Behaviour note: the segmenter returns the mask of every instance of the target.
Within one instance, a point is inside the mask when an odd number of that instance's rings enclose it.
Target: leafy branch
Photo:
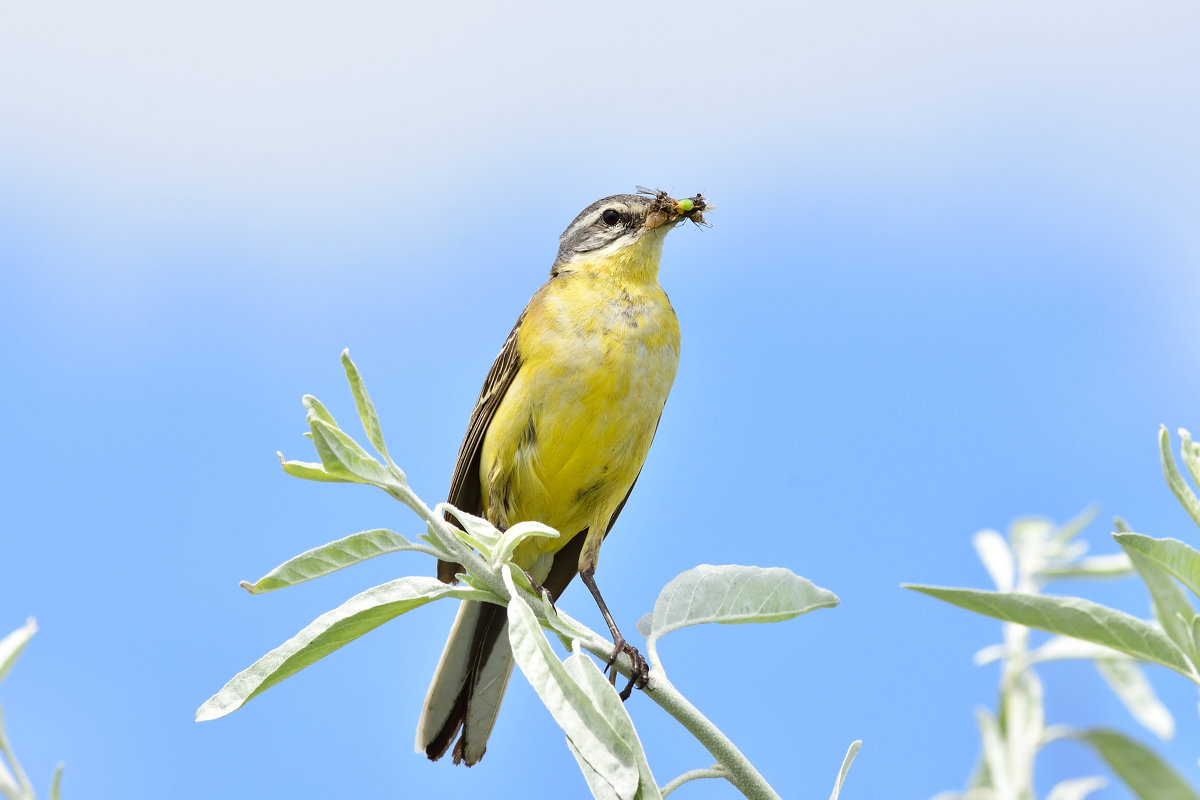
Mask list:
[[[999,714],[980,711],[979,721],[984,747],[983,763],[965,793],[938,796],[966,800],[1033,799],[1033,760],[1041,747],[1065,737],[1088,744],[1139,798],[1146,800],[1200,800],[1200,796],[1154,751],[1118,731],[1100,728],[1076,730],[1063,726],[1045,727],[1042,715],[1041,686],[1032,667],[1039,662],[1063,658],[1090,659],[1137,720],[1164,740],[1174,734],[1173,718],[1157,699],[1138,664],[1149,663],[1164,666],[1200,685],[1200,620],[1187,593],[1200,598],[1200,552],[1179,539],[1158,539],[1132,532],[1122,520],[1116,520],[1113,536],[1124,552],[1111,556],[1085,558],[1086,544],[1074,538],[1087,522],[1083,518],[1058,529],[1042,520],[1022,520],[1012,527],[1007,541],[993,530],[976,534],[975,547],[997,586],[998,592],[911,584],[906,587],[1006,623],[1004,644],[985,649],[977,657],[978,662],[1003,661]],[[1082,598],[1042,595],[1041,588],[1050,580],[1062,577],[1105,577],[1137,574],[1150,592],[1154,620],[1145,620]],[[1165,426],[1158,431],[1160,457],[1168,486],[1193,521],[1200,525],[1200,502],[1173,459]],[[1104,783],[1102,779],[1089,778],[1061,784],[1050,794],[1050,800],[1081,798]],[[1181,457],[1193,481],[1200,481],[1200,449],[1181,428]],[[1036,649],[1029,649],[1029,627],[1057,634]]]
[[[408,576],[368,589],[328,612],[231,679],[196,711],[196,721],[212,720],[231,713],[262,692],[369,631],[410,610],[444,598],[488,602],[507,607],[509,637],[515,660],[566,736],[567,742],[595,798],[656,800],[695,779],[723,777],[752,800],[780,800],[777,793],[732,742],[670,683],[656,648],[660,637],[677,629],[705,623],[733,624],[782,621],[839,603],[836,595],[785,569],[704,565],[680,574],[663,589],[652,612],[641,619],[637,628],[646,638],[651,673],[644,693],[700,741],[717,762],[712,768],[692,770],[660,787],[655,781],[634,726],[615,689],[584,651],[606,662],[612,654],[611,642],[545,601],[511,559],[516,547],[531,537],[559,537],[559,533],[537,522],[522,522],[502,532],[485,520],[443,503],[431,508],[414,493],[387,450],[377,414],[356,366],[344,351],[341,358],[367,439],[383,459],[379,461],[342,430],[330,412],[313,396],[304,396],[309,432],[320,462],[280,460],[286,474],[314,481],[363,484],[377,487],[408,507],[426,526],[416,542],[382,527],[354,534],[294,556],[253,583],[241,584],[252,595],[289,587],[388,553],[414,551],[464,566],[461,584],[449,586],[432,577]],[[836,799],[861,742],[855,742],[846,754],[830,799]],[[553,633],[570,653],[564,661],[556,654],[542,629]],[[626,677],[632,665],[624,653],[615,666]],[[455,517],[458,527],[445,522],[444,511]]]

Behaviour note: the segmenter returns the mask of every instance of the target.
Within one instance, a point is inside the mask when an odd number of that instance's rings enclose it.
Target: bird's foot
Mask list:
[[[609,675],[610,683],[615,686],[617,673],[615,665],[621,653],[627,654],[631,662],[631,671],[629,681],[619,695],[622,701],[628,700],[635,686],[640,689],[644,689],[647,684],[650,670],[645,658],[641,655],[637,648],[630,644],[618,634],[615,638],[612,656],[606,664],[604,671],[612,673]]]

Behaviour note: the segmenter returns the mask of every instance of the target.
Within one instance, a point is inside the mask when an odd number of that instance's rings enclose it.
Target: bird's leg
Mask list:
[[[627,654],[631,661],[631,673],[629,682],[619,695],[623,702],[629,698],[635,685],[639,688],[645,688],[648,679],[649,668],[645,660],[636,648],[626,641],[617,627],[602,597],[594,579],[595,566],[591,566],[580,571],[580,577],[593,596],[610,630],[614,643],[613,654],[605,666],[606,673],[611,668],[610,682],[615,683],[617,673],[615,664],[622,652]]]
[[[537,581],[528,570],[523,570],[525,576],[536,594],[543,600],[548,602],[552,610],[557,614],[557,609],[555,603],[555,598],[550,590]]]

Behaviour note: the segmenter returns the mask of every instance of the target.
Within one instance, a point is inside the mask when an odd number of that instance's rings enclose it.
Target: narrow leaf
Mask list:
[[[1061,566],[1049,567],[1043,571],[1043,577],[1056,579],[1079,578],[1110,578],[1123,577],[1132,572],[1133,568],[1129,556],[1124,553],[1117,553],[1108,555],[1085,557],[1074,563]]]
[[[1177,432],[1181,439],[1181,455],[1193,481],[1200,487],[1200,444],[1194,443],[1188,430],[1180,427]]]
[[[7,793],[12,786],[12,796],[17,800],[26,800],[34,795],[32,785],[12,749],[7,737],[2,714],[0,714],[0,785]],[[4,766],[5,760],[11,767],[11,774]]]
[[[1164,741],[1170,739],[1174,733],[1174,723],[1172,715],[1159,700],[1139,665],[1135,662],[1123,659],[1098,659],[1093,662],[1097,669],[1113,691],[1138,722]]]
[[[830,800],[838,800],[840,793],[845,781],[848,771],[859,751],[862,744],[862,740],[856,740],[850,746],[844,758],[833,788],[832,792],[830,796]]]
[[[567,671],[591,698],[593,703],[622,741],[630,746],[637,766],[640,783],[637,796],[643,800],[658,800],[661,796],[651,771],[643,748],[628,712],[615,689],[590,657],[582,653],[577,642],[572,654],[564,663]]]
[[[1015,796],[1011,769],[998,723],[988,710],[980,708],[975,714],[980,733],[983,750],[983,758],[994,797],[1007,798]]]
[[[50,790],[50,800],[61,800],[61,781],[65,765],[59,762],[53,774]]]
[[[574,757],[582,773],[594,800],[620,800],[616,790],[587,760],[579,751],[571,739],[566,738],[567,746]]]
[[[524,521],[511,526],[503,532],[496,543],[491,562],[494,568],[498,568],[500,564],[511,559],[516,548],[526,540],[532,538],[547,538],[554,539],[559,537],[559,532],[539,522],[533,521]]]
[[[1152,750],[1113,729],[1093,728],[1072,733],[1075,738],[1092,746],[1113,771],[1140,800],[1200,800],[1195,792],[1174,769]]]
[[[24,794],[17,784],[14,778],[1,760],[0,763],[0,796],[2,796],[7,800],[24,800]]]
[[[1002,659],[1006,657],[1008,653],[1008,649],[1006,645],[1000,644],[995,644],[983,648],[976,652],[972,660],[976,666],[983,666]]]
[[[1151,595],[1153,614],[1168,636],[1186,652],[1189,648],[1191,637],[1184,620],[1190,618],[1194,612],[1186,593],[1176,580],[1161,565],[1139,552],[1131,550],[1129,553],[1131,560]]]
[[[1165,426],[1160,426],[1159,437],[1160,455],[1165,478],[1172,492],[1196,524],[1200,526],[1200,502],[1177,469],[1175,462],[1171,453],[1169,434]]]
[[[302,402],[306,409],[310,420],[314,418],[322,421],[335,428],[339,428],[337,421],[324,405],[314,396],[305,394],[302,398]]]
[[[1086,777],[1066,780],[1060,782],[1054,786],[1046,800],[1083,800],[1089,794],[1104,787],[1107,782],[1103,777]]]
[[[0,640],[0,682],[5,678],[21,653],[38,630],[35,618],[29,617],[24,625],[10,633]]]
[[[339,648],[388,621],[414,608],[444,597],[483,599],[483,594],[467,588],[445,584],[432,577],[405,577],[372,588],[353,597],[341,606],[320,616],[292,638],[264,656],[230,680],[221,690],[202,705],[195,714],[197,722],[217,719],[239,708],[251,699]]]
[[[356,481],[340,472],[335,474],[327,472],[322,464],[318,463],[285,460],[283,453],[276,451],[285,474],[302,479],[323,482],[351,483]]]
[[[987,616],[1037,629],[1074,637],[1104,645],[1124,653],[1171,668],[1195,680],[1200,680],[1183,651],[1155,625],[1119,611],[1079,598],[992,592],[976,590],[906,584],[905,587]]]
[[[1183,542],[1172,538],[1157,539],[1134,533],[1120,533],[1113,536],[1127,552],[1138,552],[1154,562],[1178,579],[1196,596],[1200,598],[1200,553]]]
[[[458,522],[457,535],[477,550],[490,562],[502,537],[502,533],[486,519],[458,509],[448,503],[439,503],[434,510],[437,515],[448,513]]]
[[[1003,697],[1003,733],[1007,744],[1006,749],[1011,779],[1017,787],[1032,787],[1035,759],[1042,742],[1045,729],[1044,718],[1043,689],[1036,673],[1032,670],[1023,670],[1018,673]]]
[[[383,554],[412,550],[435,554],[429,546],[411,542],[399,534],[387,529],[374,529],[354,534],[307,551],[290,559],[269,572],[253,584],[243,581],[240,585],[252,594],[258,594],[290,586],[320,577]]]
[[[1098,507],[1092,506],[1085,509],[1073,518],[1069,520],[1058,528],[1055,534],[1055,538],[1062,543],[1075,537],[1094,521],[1098,513]]]
[[[343,472],[353,476],[360,482],[383,486],[391,484],[394,480],[384,467],[342,430],[319,419],[310,419],[310,427],[317,450],[326,471],[336,473]]]
[[[639,771],[632,749],[620,736],[554,653],[540,627],[532,610],[516,588],[510,567],[502,571],[510,597],[508,608],[508,634],[516,662],[570,742],[578,758],[586,761],[594,775],[585,770],[585,778],[606,782],[620,800],[634,800],[640,782]]]
[[[836,595],[783,568],[765,568],[731,565],[720,566],[702,565],[682,573],[666,585],[659,596],[649,623],[650,631],[649,638],[657,638],[667,633],[687,626],[708,623],[733,624],[784,621],[816,609],[836,606],[839,601]]]
[[[1013,553],[1002,535],[995,530],[984,530],[975,534],[972,541],[976,551],[999,591],[1010,591],[1014,588],[1015,572],[1015,565]]]
[[[1025,664],[1030,665],[1047,661],[1073,659],[1106,660],[1120,659],[1129,661],[1129,656],[1102,645],[1068,636],[1053,636],[1045,641],[1042,645],[1026,653]]]
[[[393,463],[388,453],[376,411],[364,384],[359,371],[349,355],[349,350],[345,349],[340,356],[355,402],[357,411],[367,437],[370,442],[389,464]]]

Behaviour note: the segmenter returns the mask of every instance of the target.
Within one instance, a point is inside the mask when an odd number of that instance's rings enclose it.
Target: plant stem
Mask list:
[[[671,684],[661,666],[657,666],[644,693],[700,741],[720,765],[726,778],[749,800],[782,800],[779,796],[736,746]],[[469,574],[506,602],[511,598],[501,576],[477,553],[454,534],[445,521],[431,509],[404,483],[397,482],[382,486],[389,494],[412,510],[429,525],[431,534],[442,548],[461,564]],[[557,621],[550,621],[542,604],[532,604],[533,609],[543,627],[556,631],[566,628],[582,647],[600,659],[607,660],[612,654],[612,643],[559,611]],[[619,672],[628,678],[632,667],[628,655],[622,654],[616,665]]]
[[[726,778],[749,800],[782,800],[779,796],[730,739],[681,694],[659,669],[659,673],[645,691],[645,695],[661,707],[694,736],[710,753],[721,767]]]
[[[661,790],[661,796],[665,798],[674,791],[684,784],[694,780],[726,777],[724,769],[707,768],[702,769],[695,769],[681,775],[664,785]]]

